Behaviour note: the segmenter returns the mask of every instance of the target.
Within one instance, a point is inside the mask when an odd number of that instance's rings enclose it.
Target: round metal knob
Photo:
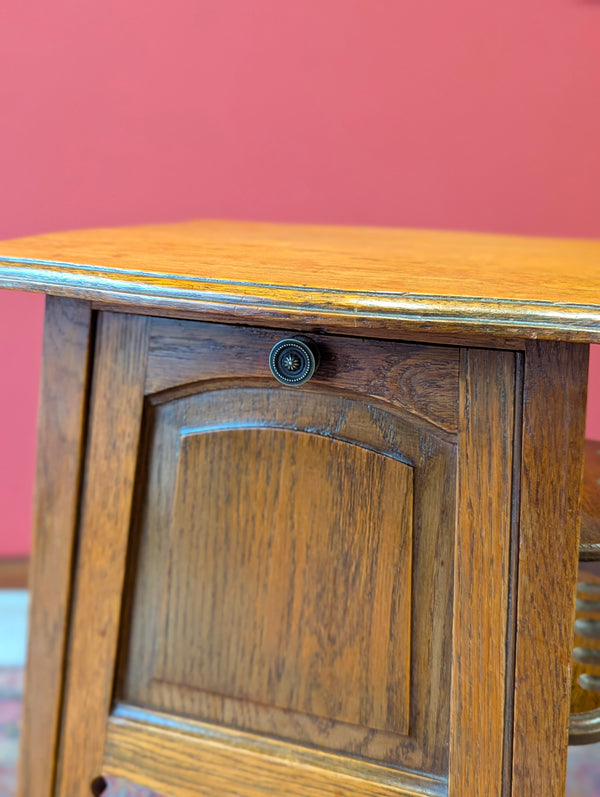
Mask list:
[[[285,339],[278,342],[272,349],[269,356],[269,367],[274,377],[284,385],[299,385],[308,381],[313,375],[319,366],[320,358],[318,349],[312,341],[304,337],[299,336],[293,338]]]

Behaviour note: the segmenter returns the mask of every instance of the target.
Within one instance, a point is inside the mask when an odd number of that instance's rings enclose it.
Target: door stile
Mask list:
[[[544,341],[531,341],[526,344],[523,408],[522,462],[514,709],[512,793],[515,797],[562,797],[565,788],[571,679],[572,646],[578,554],[589,345]]]
[[[104,313],[99,315],[91,401],[91,410],[81,512],[80,539],[72,603],[71,630],[68,648],[61,735],[55,794],[64,797],[90,797],[92,780],[101,775],[107,719],[112,698],[114,667],[119,629],[126,556],[143,405],[148,341],[148,321],[145,317]]]
[[[507,623],[509,603],[510,554],[516,366],[514,353],[479,349],[463,349],[461,353],[458,491],[455,556],[449,774],[449,797],[501,797],[502,785],[507,668]]]
[[[47,296],[45,308],[43,354],[38,425],[36,483],[34,505],[33,538],[29,586],[31,598],[29,618],[29,640],[20,749],[18,794],[22,797],[51,797],[54,776],[60,714],[65,650],[67,640],[72,566],[76,540],[87,411],[91,343],[93,336],[93,316],[89,302]]]

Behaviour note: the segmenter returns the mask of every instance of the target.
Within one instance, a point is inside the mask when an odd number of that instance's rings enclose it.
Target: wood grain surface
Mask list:
[[[77,300],[48,297],[46,301],[38,431],[36,481],[34,504],[33,540],[29,587],[31,594],[28,649],[19,766],[18,794],[22,797],[51,797],[53,787],[62,693],[65,650],[67,639],[73,558],[76,544],[80,485],[85,438],[92,316],[89,304]]]
[[[479,350],[464,350],[461,371],[458,510],[456,536],[453,621],[453,653],[449,785],[449,797],[500,797],[503,793],[506,692],[512,662],[507,661],[507,631],[509,607],[509,572],[511,536],[512,483],[516,369],[515,357],[513,353]]]
[[[355,445],[314,434],[278,429],[232,429],[183,434],[179,455],[163,616],[164,632],[158,644],[155,678],[208,692],[329,720],[339,720],[366,728],[404,734],[408,733],[409,699],[412,538],[412,468],[402,462]]]
[[[514,712],[513,775],[512,794],[516,797],[539,795],[562,797],[565,789],[575,592],[577,574],[587,379],[588,347],[556,343],[532,342],[527,344],[524,381],[520,528],[519,544]]]
[[[225,383],[191,383],[189,395],[159,394],[160,403],[150,408],[145,423],[147,441],[141,458],[146,465],[140,475],[136,537],[138,550],[131,563],[132,620],[124,625],[122,673],[116,694],[122,699],[158,709],[273,734],[330,748],[387,759],[417,769],[423,766],[434,772],[444,772],[447,765],[447,749],[451,629],[447,621],[451,600],[452,552],[456,492],[454,437],[414,415],[397,413],[391,406],[324,389],[318,392],[265,386],[264,381],[237,380]],[[239,578],[237,559],[232,560],[232,573],[227,575],[225,550],[221,552],[217,581],[203,564],[201,535],[214,535],[207,523],[174,524],[173,516],[181,435],[240,429],[269,431],[289,429],[291,434],[324,437],[323,461],[313,467],[325,482],[328,466],[335,472],[331,438],[408,462],[414,470],[413,593],[410,625],[400,623],[384,635],[382,626],[373,622],[371,645],[383,656],[387,645],[404,641],[411,652],[410,736],[404,736],[330,718],[325,722],[312,715],[201,690],[194,658],[208,631],[192,621],[186,645],[178,644],[177,678],[157,673],[160,651],[171,624],[185,620],[183,589],[192,590],[199,602],[199,590],[211,586],[221,593],[218,581]],[[343,526],[347,541],[334,543],[333,527],[340,523],[323,504],[325,517],[315,520],[315,530],[296,530],[295,534],[323,534],[314,544],[325,560],[324,540],[343,557],[328,576],[342,590],[350,575],[367,566],[355,589],[367,589],[369,569],[376,566],[376,550],[365,537],[372,522],[350,513]],[[242,475],[235,459],[218,457],[213,449],[215,474],[228,469],[234,477],[221,487],[213,481],[216,491],[229,490],[228,510],[251,520],[253,509],[241,500],[259,501],[266,477],[284,465],[276,445]],[[335,606],[331,585],[316,585],[312,608],[307,595],[304,600],[307,628],[316,622],[326,652],[328,645],[326,606]],[[346,492],[362,492],[373,477],[357,466],[347,470]],[[249,584],[235,587],[259,597],[268,570],[260,571]],[[346,546],[363,546],[369,561],[350,563]],[[393,578],[398,590],[410,590],[410,579],[401,577],[408,563],[402,562]],[[165,614],[165,589],[183,590],[172,610]],[[257,546],[270,561],[274,552],[255,534],[245,544]],[[386,532],[398,545],[401,520],[399,516]],[[312,479],[307,463],[292,495]],[[300,591],[312,582],[310,574],[295,574]],[[365,611],[350,600],[347,621]],[[349,495],[337,498],[339,510],[359,499]],[[172,559],[171,550],[177,543],[190,553]],[[279,563],[283,580],[292,564],[283,557]],[[299,544],[298,561],[312,560]],[[378,586],[365,601],[379,603]],[[278,507],[277,519],[283,523],[286,507]],[[405,652],[400,644],[397,655],[400,668]],[[324,595],[323,611],[320,616],[318,594]],[[224,539],[235,540],[235,525]],[[218,551],[215,540],[210,555],[214,561]],[[179,536],[179,529],[191,537],[187,542]],[[364,647],[358,635],[352,646]],[[250,640],[253,632],[249,627],[243,634]],[[356,654],[347,650],[348,662]]]
[[[20,797],[89,797],[91,780],[105,772],[122,774],[179,797],[203,794],[381,797],[447,794],[451,797],[561,797],[564,791],[588,347],[571,341],[600,341],[600,243],[458,233],[213,222],[66,233],[0,244],[0,285],[66,296],[48,302],[36,517],[33,622]],[[289,330],[310,332],[324,352],[321,370],[304,389],[282,389],[267,374],[267,352]],[[118,309],[99,313],[87,427],[89,341],[94,307]],[[584,536],[594,531],[597,493],[585,497]],[[131,307],[140,314],[177,314],[221,325],[127,315]],[[426,346],[397,341],[428,337]]]
[[[324,386],[342,391],[351,391],[366,397],[377,398],[416,415],[450,432],[457,432],[459,350],[455,347],[408,344],[316,334],[309,336],[319,350],[321,362],[318,369],[304,390],[322,390]],[[294,330],[245,327],[208,323],[152,319],[145,392],[151,394],[197,381],[226,376],[240,378],[265,378],[270,382],[274,381],[267,364],[270,350],[279,340],[295,335]]]
[[[382,228],[336,227],[200,221],[180,224],[70,232],[4,242],[0,246],[0,286],[42,291],[153,310],[174,310],[266,321],[296,315],[299,324],[336,323],[361,329],[393,327],[401,323],[410,328],[516,336],[600,341],[600,242]]]
[[[282,388],[265,374],[265,357],[253,356],[268,331],[250,331],[244,351],[244,330],[219,326],[152,321],[147,385],[160,389],[149,397],[141,458],[127,593],[131,595],[131,617],[123,625],[120,673],[116,693],[119,698],[179,715],[183,714],[307,742],[328,749],[352,752],[436,773],[446,772],[450,692],[451,590],[456,487],[455,466],[455,436],[424,416],[431,392],[457,397],[457,353],[444,347],[407,347],[399,343],[340,339],[327,335],[325,343],[331,353],[342,352],[317,383],[294,389]],[[165,586],[177,584],[176,571],[186,568],[186,555],[171,559],[172,532],[176,490],[177,459],[182,435],[238,429],[286,429],[350,443],[403,460],[415,470],[412,572],[413,592],[410,628],[394,630],[410,643],[411,688],[408,736],[372,730],[340,720],[323,721],[306,714],[203,691],[186,676],[194,673],[194,658],[181,649],[178,678],[156,677],[161,641],[168,632],[164,618]],[[264,487],[255,466],[245,479],[257,486],[247,491],[254,501]],[[198,570],[191,563],[180,583],[196,590]],[[242,488],[237,475],[228,487],[233,505],[250,512],[234,495]],[[347,474],[349,492],[363,490],[360,472]],[[217,457],[214,467],[218,473],[229,461],[232,474],[238,473],[236,459]],[[343,371],[359,363],[354,391]],[[201,546],[201,539],[191,539],[204,527],[193,522],[188,545]],[[456,429],[456,417],[450,418],[450,402],[445,403],[447,425]],[[282,458],[265,454],[275,472]],[[203,633],[197,622],[190,624],[201,641]],[[389,642],[376,634],[382,652]],[[177,622],[179,611],[169,613],[169,622]],[[346,533],[357,527],[350,515]],[[196,642],[188,635],[188,649],[193,652]],[[328,532],[326,523],[319,525],[326,539]],[[327,467],[330,457],[317,467]],[[417,376],[417,363],[424,372]]]
[[[445,779],[390,768],[345,756],[332,755],[315,748],[294,745],[271,738],[252,735],[187,720],[174,720],[170,717],[124,705],[117,707],[108,724],[105,758],[106,773],[127,778],[173,797],[211,797],[223,795],[230,797],[271,797],[276,794],[291,797],[442,797],[448,793]]]
[[[55,794],[64,797],[89,797],[91,781],[101,773],[106,723],[111,700],[134,478],[142,410],[147,346],[147,319],[133,316],[105,314],[99,320],[91,401],[89,438],[82,500],[80,545],[77,561],[72,604],[72,627],[68,650],[60,750]]]
[[[600,441],[587,440],[585,445],[584,473],[582,499],[582,510],[580,552],[580,560],[585,561],[600,560]]]

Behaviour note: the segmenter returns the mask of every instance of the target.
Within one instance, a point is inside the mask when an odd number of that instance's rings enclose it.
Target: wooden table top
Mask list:
[[[131,305],[148,312],[202,313],[219,306],[231,314],[248,317],[260,307],[263,312],[309,315],[317,324],[332,318],[347,326],[359,320],[358,325],[399,324],[451,333],[467,328],[494,336],[600,341],[600,241],[522,237],[473,233],[352,227],[337,227],[217,221],[195,221],[186,223],[66,232],[0,242],[0,286],[85,298],[106,304]]]

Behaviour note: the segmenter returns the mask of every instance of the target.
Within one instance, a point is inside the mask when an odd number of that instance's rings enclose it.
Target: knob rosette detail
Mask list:
[[[274,377],[282,384],[292,386],[304,384],[312,377],[319,366],[320,360],[318,348],[310,339],[299,336],[279,341],[272,349],[269,356],[269,367]]]

